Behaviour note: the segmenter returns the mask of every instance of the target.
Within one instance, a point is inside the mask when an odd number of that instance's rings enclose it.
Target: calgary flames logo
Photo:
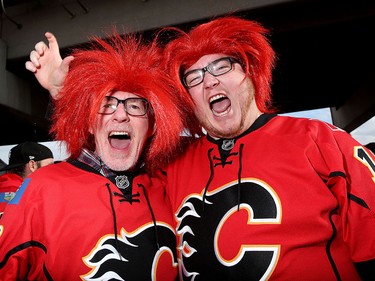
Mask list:
[[[178,250],[181,261],[180,269],[184,280],[243,280],[242,272],[246,272],[246,280],[267,280],[276,266],[280,250],[278,245],[269,245],[257,244],[253,238],[252,229],[255,225],[266,224],[278,224],[281,220],[281,207],[278,197],[270,187],[262,181],[254,179],[242,180],[240,190],[236,181],[223,187],[207,193],[204,202],[201,194],[192,195],[187,198],[176,214],[178,223],[177,234],[179,238]]]
[[[86,265],[92,269],[88,274],[81,276],[82,280],[159,280],[171,279],[165,277],[158,269],[159,264],[162,259],[169,261],[170,268],[177,268],[177,259],[175,251],[175,237],[173,229],[167,225],[156,224],[159,240],[159,250],[157,247],[154,234],[154,225],[149,224],[133,233],[127,233],[123,228],[117,239],[117,243],[114,235],[108,235],[100,239],[95,247],[88,256],[83,258]],[[166,270],[164,274],[173,274],[174,270]],[[138,265],[142,265],[141,269]]]

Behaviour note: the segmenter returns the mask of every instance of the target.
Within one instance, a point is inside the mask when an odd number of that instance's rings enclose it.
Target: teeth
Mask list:
[[[212,102],[221,98],[222,98],[226,97],[222,94],[221,94],[214,96],[210,98],[209,102],[212,103]]]
[[[110,135],[111,136],[116,136],[114,135],[118,136],[119,135],[126,136],[130,135],[126,132],[120,131],[113,131],[115,132],[111,132]]]

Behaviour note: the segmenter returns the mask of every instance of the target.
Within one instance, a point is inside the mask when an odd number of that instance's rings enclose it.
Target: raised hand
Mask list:
[[[72,56],[68,56],[62,60],[59,48],[58,43],[54,35],[50,32],[46,32],[45,35],[48,41],[48,46],[42,41],[37,43],[34,50],[30,52],[30,60],[25,63],[26,69],[34,73],[37,79],[41,86],[48,90],[50,94],[53,99],[58,99],[58,94],[63,85],[66,76],[69,70],[69,64],[75,58]]]

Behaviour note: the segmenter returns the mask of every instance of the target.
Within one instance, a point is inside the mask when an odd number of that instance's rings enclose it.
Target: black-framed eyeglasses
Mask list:
[[[190,88],[195,86],[203,82],[205,73],[207,71],[212,75],[216,77],[224,74],[227,73],[232,70],[233,63],[238,63],[238,60],[235,59],[231,57],[223,57],[212,62],[205,67],[200,69],[195,69],[188,72],[183,75],[182,80],[183,83],[185,87]]]
[[[148,102],[146,99],[133,97],[122,100],[115,98],[117,97],[110,96],[106,96],[103,100],[102,102],[98,113],[107,115],[112,114],[116,111],[118,105],[122,103],[124,106],[124,108],[127,113],[128,114],[132,116],[143,116],[147,113],[148,109]]]

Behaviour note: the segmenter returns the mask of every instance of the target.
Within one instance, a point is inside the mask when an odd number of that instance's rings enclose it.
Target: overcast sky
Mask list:
[[[359,142],[364,145],[370,142],[375,142],[375,116],[361,126],[351,132],[351,135]],[[309,118],[318,119],[332,124],[332,120],[330,110],[328,107],[323,109],[314,110],[308,111],[304,111],[287,114],[284,115],[287,115],[299,117],[305,117]]]

